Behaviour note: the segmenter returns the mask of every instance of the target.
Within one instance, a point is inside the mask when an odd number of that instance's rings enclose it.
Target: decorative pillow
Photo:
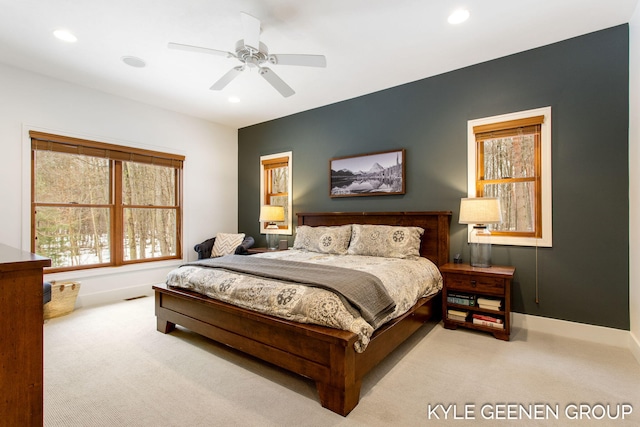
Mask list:
[[[353,255],[362,255],[395,258],[414,258],[420,256],[420,251],[421,237],[425,230],[419,227],[410,227],[379,225],[369,225],[353,224],[351,240],[348,250],[348,254]]]
[[[330,254],[346,254],[351,236],[351,225],[337,226],[326,226],[312,227],[303,225],[297,228],[296,236],[294,242],[293,249],[297,249]]]
[[[234,254],[236,249],[243,241],[245,237],[244,233],[237,234],[223,233],[218,233],[216,236],[213,247],[211,253],[212,258],[221,256],[225,255]]]

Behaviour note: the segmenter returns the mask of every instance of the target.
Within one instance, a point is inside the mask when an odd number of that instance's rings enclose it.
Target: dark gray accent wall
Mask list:
[[[627,24],[601,31],[290,116],[244,128],[239,130],[239,228],[264,244],[264,237],[258,232],[259,192],[259,159],[261,155],[291,150],[293,154],[293,212],[450,210],[454,212],[451,229],[451,254],[460,252],[467,261],[466,226],[458,225],[459,200],[467,193],[467,120],[547,106],[552,110],[553,248],[493,246],[493,263],[516,266],[512,309],[517,312],[629,330],[628,221],[628,128],[629,34]],[[406,195],[330,199],[329,194],[329,162],[331,158],[400,148],[406,148]],[[536,281],[539,289],[539,304],[535,302]]]

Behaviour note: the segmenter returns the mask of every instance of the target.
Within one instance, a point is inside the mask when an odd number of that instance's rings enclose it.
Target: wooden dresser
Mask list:
[[[52,265],[50,260],[31,253],[0,244],[0,391],[0,426],[43,426],[43,268]]]

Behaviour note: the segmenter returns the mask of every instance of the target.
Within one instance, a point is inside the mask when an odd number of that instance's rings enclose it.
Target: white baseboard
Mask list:
[[[518,313],[512,313],[512,328],[538,332],[569,338],[582,340],[596,343],[626,348],[631,348],[631,335],[629,331],[562,320]],[[638,343],[636,340],[636,347]]]
[[[148,284],[146,285],[140,285],[101,292],[86,295],[80,294],[76,302],[76,308],[87,307],[112,303],[141,296],[153,296],[152,284]]]

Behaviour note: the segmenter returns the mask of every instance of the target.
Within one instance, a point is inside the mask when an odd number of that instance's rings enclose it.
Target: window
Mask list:
[[[261,190],[260,192],[261,196],[260,205],[276,205],[284,207],[285,215],[285,221],[276,224],[279,229],[272,234],[292,234],[292,204],[291,195],[292,184],[291,180],[292,160],[292,152],[285,152],[276,154],[261,156],[260,161]],[[260,232],[264,234],[266,229],[266,223],[260,223]]]
[[[500,199],[503,223],[490,225],[492,243],[513,245],[552,246],[551,213],[551,107],[468,121],[468,158],[469,172],[468,193],[469,197],[496,197]]]
[[[30,131],[32,154],[32,214],[31,251],[53,259],[50,272],[119,265],[169,259],[181,258],[181,188],[183,156],[60,136]]]

